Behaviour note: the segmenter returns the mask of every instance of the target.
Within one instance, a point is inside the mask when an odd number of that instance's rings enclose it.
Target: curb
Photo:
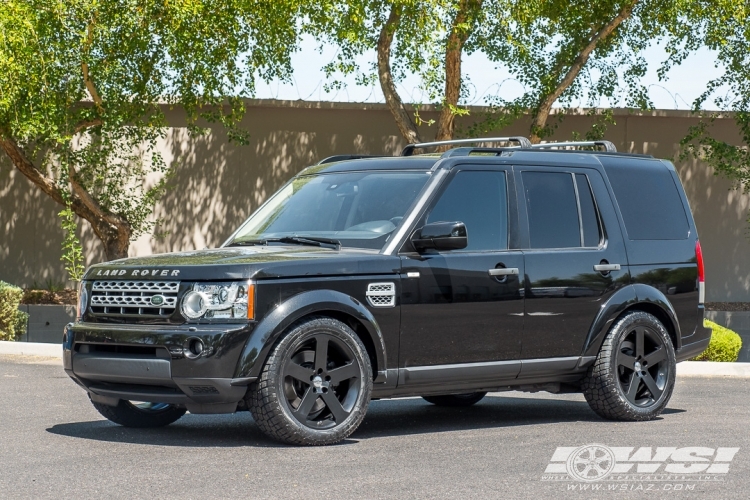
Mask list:
[[[750,363],[744,362],[719,362],[697,361],[686,361],[677,364],[677,376],[690,377],[721,377],[750,378]]]
[[[12,355],[35,356],[49,357],[62,359],[62,347],[60,343],[46,343],[20,342],[0,341],[0,355]]]
[[[750,363],[737,362],[731,363],[699,361],[686,361],[677,364],[677,376],[686,377],[721,377],[750,378]],[[16,342],[0,341],[0,355],[14,355],[50,357],[62,359],[62,351],[61,344],[24,342]]]

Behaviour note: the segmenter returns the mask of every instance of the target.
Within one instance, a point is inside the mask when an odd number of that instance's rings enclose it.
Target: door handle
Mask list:
[[[598,264],[593,266],[594,270],[598,272],[602,272],[619,271],[621,268],[620,264]]]
[[[494,268],[488,270],[489,276],[498,276],[519,275],[519,268]]]

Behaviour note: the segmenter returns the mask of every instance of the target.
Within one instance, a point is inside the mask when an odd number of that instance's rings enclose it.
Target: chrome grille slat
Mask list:
[[[180,281],[106,280],[108,281],[93,281],[90,302],[90,311],[97,315],[116,317],[124,317],[163,318],[172,315],[177,306],[177,297],[180,285]],[[157,295],[161,296],[163,300],[162,304],[152,304],[151,299]]]

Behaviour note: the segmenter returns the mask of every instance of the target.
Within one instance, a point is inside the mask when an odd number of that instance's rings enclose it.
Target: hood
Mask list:
[[[344,248],[338,250],[325,248],[290,245],[272,245],[266,246],[234,247],[159,254],[149,256],[128,258],[95,265],[89,268],[84,279],[122,279],[161,280],[168,279],[191,280],[220,280],[286,278],[306,276],[320,276],[386,274],[399,273],[400,261],[398,257],[382,255],[375,250]]]

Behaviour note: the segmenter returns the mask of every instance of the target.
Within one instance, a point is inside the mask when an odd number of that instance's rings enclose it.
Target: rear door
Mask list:
[[[589,329],[601,305],[619,288],[628,284],[629,279],[625,248],[617,217],[602,175],[596,169],[580,168],[516,167],[519,186],[519,205],[526,272],[525,287],[525,319],[522,352],[522,359],[576,357],[580,355]],[[521,375],[528,375],[526,362]],[[532,366],[544,367],[544,363],[527,365]]]

